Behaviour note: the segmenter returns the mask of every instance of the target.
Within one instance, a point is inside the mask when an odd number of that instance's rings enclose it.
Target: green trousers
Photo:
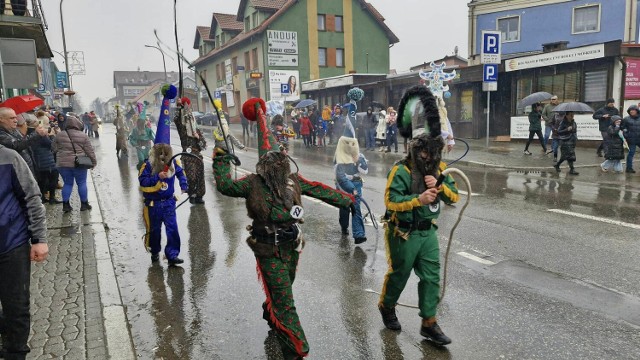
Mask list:
[[[292,288],[295,277],[299,255],[292,242],[279,247],[273,257],[256,257],[258,273],[263,282],[263,286],[267,297],[263,307],[267,312],[285,354],[285,358],[303,358],[309,353],[309,346],[298,316],[294,302]]]
[[[422,318],[434,317],[439,300],[440,288],[440,277],[439,244],[435,226],[428,230],[415,230],[411,232],[409,239],[405,240],[399,236],[394,236],[395,225],[389,224],[385,234],[387,259],[389,266],[384,282],[379,304],[387,308],[391,308],[395,306],[413,270],[420,280],[418,284],[418,291],[420,314]]]

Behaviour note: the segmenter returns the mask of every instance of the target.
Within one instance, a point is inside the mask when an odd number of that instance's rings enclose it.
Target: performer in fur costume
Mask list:
[[[182,147],[184,152],[188,152],[198,157],[194,158],[187,156],[183,157],[184,164],[184,168],[189,184],[189,201],[193,204],[204,204],[203,197],[206,191],[204,179],[204,168],[203,157],[201,153],[206,147],[206,141],[204,136],[198,127],[195,119],[192,114],[190,99],[185,97],[178,100],[177,104],[181,111],[176,111],[174,118],[174,122],[180,138]]]
[[[399,107],[399,130],[403,136],[412,138],[406,158],[396,163],[389,172],[385,194],[386,217],[390,220],[385,234],[387,254],[390,266],[385,278],[379,302],[379,308],[385,326],[389,329],[399,331],[401,326],[396,316],[395,306],[413,269],[420,279],[418,290],[420,314],[422,320],[421,335],[439,345],[447,345],[452,341],[443,333],[436,321],[436,308],[439,301],[440,281],[439,244],[435,222],[440,212],[440,201],[450,204],[458,201],[458,192],[454,179],[447,175],[442,184],[436,187],[437,179],[447,166],[440,159],[445,144],[441,135],[439,114],[435,98],[425,86],[417,86],[410,89],[404,94]]]
[[[265,112],[266,108],[264,100],[253,98],[243,104],[243,113],[247,119],[258,122],[258,141],[260,158],[256,166],[256,173],[234,181],[230,175],[232,157],[223,149],[218,148],[214,151],[213,168],[218,191],[227,196],[245,198],[249,217],[253,220],[248,229],[251,233],[247,240],[256,257],[258,275],[266,294],[266,300],[263,306],[263,317],[276,332],[286,359],[300,359],[308,354],[309,347],[297,313],[293,299],[292,286],[295,279],[297,265],[303,242],[299,225],[304,214],[301,196],[308,195],[337,207],[351,207],[354,197],[333,189],[321,183],[309,181],[296,173],[291,173],[289,160],[283,151],[278,151],[277,142],[267,127]]]
[[[146,103],[140,115],[133,115],[132,120],[136,125],[131,131],[129,138],[130,144],[136,148],[138,162],[135,168],[140,169],[145,160],[149,157],[149,153],[155,137],[153,130],[146,126]]]
[[[354,238],[355,244],[361,244],[367,240],[360,205],[362,194],[362,187],[363,183],[361,175],[368,174],[368,164],[364,155],[360,153],[358,141],[355,137],[355,131],[351,121],[352,115],[355,116],[357,109],[355,101],[363,99],[358,88],[354,88],[349,91],[349,97],[351,98],[350,107],[344,106],[349,110],[348,115],[345,119],[345,128],[343,136],[339,138],[334,156],[335,176],[336,185],[337,189],[341,190],[354,195],[355,199],[355,213],[352,217],[352,233]],[[349,219],[349,211],[341,208],[339,214],[339,221],[343,235],[348,235]]]
[[[151,252],[152,263],[158,261],[161,248],[161,227],[164,222],[166,232],[167,242],[165,249],[165,254],[170,266],[174,266],[184,262],[178,257],[180,252],[180,238],[176,218],[176,200],[174,196],[174,185],[176,176],[183,193],[188,191],[187,179],[178,160],[170,161],[173,156],[173,152],[170,143],[170,118],[169,114],[170,100],[176,97],[177,91],[173,85],[165,85],[162,89],[163,98],[155,142],[149,154],[149,159],[144,161],[139,173],[140,189],[143,193],[144,201],[144,218],[147,231],[145,238],[145,248]]]
[[[116,129],[116,152],[118,157],[120,157],[120,152],[121,152],[128,157],[127,137],[129,133],[129,130],[125,123],[124,117],[120,108],[120,104],[116,104],[115,107],[116,112],[116,116],[114,122]]]

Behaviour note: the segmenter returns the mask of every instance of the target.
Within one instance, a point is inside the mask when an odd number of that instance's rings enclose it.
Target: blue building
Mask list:
[[[557,95],[561,102],[576,101],[584,102],[597,109],[602,106],[607,98],[613,97],[622,110],[626,110],[627,106],[640,100],[640,82],[639,11],[638,0],[474,0],[469,2],[469,53],[470,67],[461,73],[460,91],[467,91],[466,96],[460,96],[458,107],[473,110],[473,137],[484,137],[486,125],[483,115],[487,107],[486,94],[481,91],[482,67],[480,63],[481,39],[482,30],[501,31],[502,60],[497,91],[491,94],[491,113],[490,136],[509,135],[514,139],[526,135],[527,125],[524,110],[517,107],[517,102],[530,93],[544,91]],[[586,114],[577,120],[583,122],[581,139],[600,139],[596,123]]]

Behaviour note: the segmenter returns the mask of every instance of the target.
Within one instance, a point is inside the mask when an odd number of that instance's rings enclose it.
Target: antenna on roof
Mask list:
[[[454,51],[454,55],[458,56],[459,50],[458,46],[455,46]]]

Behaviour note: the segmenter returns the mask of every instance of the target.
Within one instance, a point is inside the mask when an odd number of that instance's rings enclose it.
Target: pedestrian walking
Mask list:
[[[307,112],[303,113],[299,121],[300,123],[300,133],[303,138],[303,143],[306,148],[310,148],[312,145],[312,140],[311,135],[312,129],[312,125],[307,113],[305,113]]]
[[[554,166],[557,172],[560,172],[560,166],[564,161],[568,162],[570,169],[569,174],[574,175],[579,175],[579,173],[575,171],[574,166],[576,159],[575,149],[577,141],[577,126],[574,120],[574,112],[566,112],[563,119],[558,127],[558,136],[560,143],[561,156],[559,160]]]
[[[23,135],[18,129],[18,117],[13,109],[4,107],[0,109],[0,144],[19,153],[28,165],[35,178],[36,172],[32,150],[32,146],[40,141],[40,138],[47,135],[47,130],[40,126],[36,127],[32,133]],[[26,127],[26,119],[22,118],[22,125]]]
[[[236,180],[231,175],[231,162],[233,157],[220,147],[214,150],[213,167],[216,185],[219,192],[230,197],[245,198],[249,217],[252,219],[252,225],[247,227],[250,232],[247,242],[256,257],[258,275],[267,298],[263,304],[263,317],[276,334],[284,355],[284,359],[301,359],[309,354],[309,346],[294,303],[292,287],[295,279],[299,257],[304,243],[299,225],[304,214],[301,196],[307,195],[337,207],[349,207],[353,202],[352,197],[320,183],[307,180],[297,173],[292,173],[286,151],[276,151],[277,141],[268,130],[265,116],[266,106],[263,100],[254,98],[242,104],[243,113],[249,120],[258,122],[258,140],[259,158],[255,173]]]
[[[526,155],[533,155],[528,149],[530,144],[533,140],[534,135],[538,136],[541,145],[544,153],[548,152],[547,151],[544,139],[542,134],[541,121],[541,112],[542,108],[540,103],[536,103],[532,105],[532,109],[528,116],[529,120],[529,135],[528,140],[525,146],[524,153]]]
[[[595,112],[592,119],[598,120],[599,124],[599,130],[601,134],[603,140],[602,141],[597,149],[597,154],[599,157],[603,157],[603,153],[606,153],[607,149],[608,141],[610,137],[608,133],[608,129],[611,124],[611,120],[612,116],[620,115],[618,110],[615,106],[615,99],[611,98],[606,100],[606,105]]]
[[[399,152],[398,151],[397,133],[398,131],[397,118],[397,113],[392,106],[387,109],[386,128],[386,150],[383,152],[391,152],[391,146],[394,145],[395,147],[395,153]]]
[[[30,293],[31,261],[40,262],[45,261],[48,255],[46,213],[41,201],[41,195],[34,177],[27,164],[19,154],[11,149],[0,145],[0,212],[0,273],[0,305],[4,314],[0,318],[0,332],[2,336],[2,351],[6,360],[25,359],[30,350],[28,341],[31,323],[30,312]]]
[[[242,130],[242,136],[246,143],[250,137],[249,126],[249,122],[241,113],[240,115]]]
[[[378,123],[378,117],[374,114],[372,107],[368,107],[366,114],[363,119],[365,131],[365,143],[366,151],[375,151],[375,138],[376,130]]]
[[[59,204],[62,202],[56,199],[56,192],[58,183],[59,175],[56,165],[55,159],[52,150],[52,144],[56,134],[55,130],[47,124],[47,136],[40,137],[40,141],[31,146],[37,176],[36,177],[42,197],[42,203]]]
[[[89,137],[93,137],[93,133],[91,129],[91,118],[88,112],[85,112],[81,117],[84,127],[84,131]]]
[[[183,166],[189,186],[188,188],[189,200],[191,204],[204,204],[203,198],[206,192],[204,173],[204,165],[202,152],[206,149],[207,145],[204,135],[199,128],[191,110],[191,102],[189,98],[185,97],[177,101],[177,107],[182,111],[176,111],[173,120],[180,138],[183,152],[187,152],[197,157],[186,156],[182,157]]]
[[[545,105],[542,111],[541,115],[545,123],[544,141],[544,145],[547,149],[549,148],[548,142],[553,131],[553,127],[552,125],[558,112],[553,111],[558,104],[558,99],[557,95],[553,95],[550,100],[550,103]],[[552,151],[547,150],[547,154]]]
[[[633,173],[637,172],[633,168],[633,160],[636,150],[636,146],[640,144],[640,115],[638,105],[631,105],[627,111],[628,115],[623,120],[621,125],[625,139],[626,139],[629,147],[629,153],[627,154],[626,165],[626,173]]]
[[[127,138],[129,134],[129,130],[124,120],[124,117],[121,111],[119,103],[115,105],[116,115],[114,121],[114,125],[116,128],[116,154],[119,159],[121,151],[124,156],[128,157],[128,153]]]
[[[170,266],[176,266],[184,262],[179,256],[181,243],[176,216],[176,199],[174,195],[175,178],[178,178],[182,194],[188,191],[187,179],[179,161],[173,158],[173,152],[170,142],[170,119],[169,115],[170,101],[177,96],[177,89],[172,85],[162,87],[163,99],[154,144],[149,154],[149,158],[144,161],[140,169],[138,178],[144,201],[143,217],[146,228],[144,239],[145,248],[151,253],[151,262],[158,262],[161,248],[161,230],[164,223],[167,241],[164,252]]]
[[[440,292],[440,266],[437,228],[434,224],[440,213],[440,201],[450,204],[457,202],[459,197],[455,182],[451,176],[446,176],[442,184],[436,187],[437,179],[446,168],[446,164],[440,160],[445,145],[441,135],[439,117],[435,98],[425,86],[417,86],[410,89],[404,94],[399,107],[400,132],[406,137],[411,137],[407,156],[392,167],[389,173],[385,193],[386,216],[389,220],[385,237],[389,269],[385,277],[378,306],[384,324],[389,330],[401,331],[401,325],[396,315],[395,307],[412,271],[419,277],[418,296],[419,315],[422,319],[420,334],[429,340],[439,345],[448,345],[452,340],[445,335],[439,326],[436,316]]]
[[[362,216],[360,205],[362,197],[362,187],[363,183],[362,176],[368,173],[368,161],[360,151],[358,142],[354,135],[354,130],[349,119],[347,117],[344,135],[339,139],[334,156],[334,164],[336,188],[340,190],[353,195],[355,199],[354,205],[355,209],[355,213],[351,214],[352,234],[356,245],[367,241],[364,224],[364,220]],[[348,209],[340,208],[339,215],[339,222],[342,231],[342,235],[347,236],[348,232],[350,214]]]
[[[73,188],[74,182],[76,183],[81,202],[81,206],[80,211],[92,210],[92,206],[88,203],[87,174],[88,169],[77,165],[77,156],[86,156],[90,158],[93,167],[97,166],[97,161],[94,150],[88,137],[83,131],[84,126],[82,122],[74,116],[68,116],[66,121],[67,125],[65,130],[59,133],[54,139],[52,145],[52,150],[56,155],[56,165],[64,183],[62,191],[63,209],[65,213],[71,211],[70,198]]]
[[[611,168],[618,173],[623,173],[622,161],[624,158],[624,148],[625,142],[623,133],[621,129],[622,118],[616,114],[611,117],[611,124],[609,127],[607,132],[609,136],[605,154],[605,160],[601,165],[602,172],[606,172]]]
[[[98,117],[95,113],[94,111],[91,111],[89,115],[90,117],[90,121],[92,136],[96,138],[99,138],[100,121]]]

